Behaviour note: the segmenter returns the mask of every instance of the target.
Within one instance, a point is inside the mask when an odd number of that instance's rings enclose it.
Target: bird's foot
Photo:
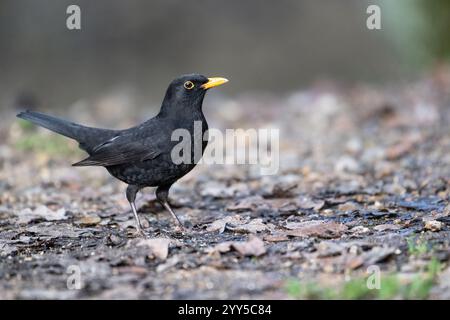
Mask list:
[[[133,229],[128,232],[128,236],[134,238],[148,238],[149,236],[144,230],[142,227],[133,227]]]
[[[136,235],[143,238],[148,238],[149,236],[144,230],[140,229],[141,230],[137,230]]]
[[[173,211],[167,201],[165,201],[164,200],[163,205],[169,212],[172,216],[176,223],[175,230],[173,230],[177,233],[181,234],[186,233],[187,230],[186,229],[183,225],[178,217]]]
[[[158,231],[159,236],[170,238],[181,238],[187,234],[186,230],[185,228],[181,228],[178,226],[174,227],[170,227],[166,229],[167,228],[160,228]]]

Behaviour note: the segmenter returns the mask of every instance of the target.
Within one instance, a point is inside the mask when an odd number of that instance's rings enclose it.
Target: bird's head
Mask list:
[[[195,110],[201,110],[203,99],[207,91],[211,88],[216,87],[228,82],[227,79],[218,77],[208,78],[199,74],[191,74],[187,75],[184,75],[177,78],[172,81],[168,88],[162,105],[161,112],[168,114],[178,114],[181,112],[191,112]]]

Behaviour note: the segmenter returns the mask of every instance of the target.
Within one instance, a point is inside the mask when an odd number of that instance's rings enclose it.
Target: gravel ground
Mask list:
[[[176,232],[170,216],[155,200],[152,189],[145,190],[137,200],[148,239],[135,236],[134,221],[124,195],[125,185],[115,180],[102,168],[73,168],[69,166],[84,156],[74,143],[43,130],[30,127],[16,120],[12,112],[3,112],[0,136],[0,299],[117,299],[309,299],[450,298],[449,238],[450,228],[450,73],[444,68],[412,84],[385,87],[359,86],[343,88],[331,83],[322,83],[283,97],[245,95],[234,99],[206,99],[205,109],[212,128],[280,128],[280,169],[276,175],[261,176],[256,167],[239,165],[200,165],[175,185],[171,192],[171,203],[189,230],[185,233]],[[90,119],[93,124],[103,118],[95,104],[90,110],[70,108],[74,120]],[[117,127],[133,122],[126,109],[108,118]]]

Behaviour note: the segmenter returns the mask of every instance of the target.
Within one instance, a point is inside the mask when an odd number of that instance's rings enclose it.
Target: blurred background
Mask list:
[[[110,96],[124,108],[157,109],[168,84],[177,75],[194,72],[228,77],[233,81],[219,93],[230,96],[251,93],[281,95],[329,79],[347,85],[364,82],[378,84],[406,82],[439,65],[450,57],[450,3],[445,0],[348,0],[344,1],[284,0],[263,4],[258,0],[238,1],[201,0],[197,1],[165,0],[141,1],[101,0],[97,1],[81,0],[0,0],[0,108],[6,109],[36,106],[40,110],[56,109],[58,113],[65,113],[68,107],[81,101],[90,106],[109,101]],[[81,6],[81,31],[73,31],[66,29],[66,8],[72,3]],[[373,31],[366,28],[367,8],[370,3],[381,6],[382,29]]]
[[[55,298],[182,298],[197,299],[286,298],[283,279],[291,276],[334,286],[340,280],[354,291],[339,298],[393,297],[450,299],[449,239],[450,191],[450,1],[446,0],[202,0],[192,1],[170,0],[0,0],[0,298],[42,299]],[[98,167],[73,169],[70,165],[87,157],[74,141],[14,117],[19,110],[34,109],[87,125],[120,129],[135,125],[156,114],[170,81],[181,74],[194,72],[231,79],[229,83],[208,93],[203,107],[210,128],[279,129],[279,143],[270,143],[272,159],[279,157],[279,172],[263,176],[258,165],[199,165],[171,188],[171,201],[182,220],[189,221],[197,232],[172,243],[167,261],[160,263],[138,252],[139,245],[123,245],[135,222],[124,194],[126,186]],[[272,240],[264,239],[268,249],[265,256],[239,258],[231,252],[223,255],[208,249],[247,237],[238,227],[213,235],[208,226],[234,216],[248,219],[245,225],[269,230]],[[156,204],[153,191],[140,192],[137,205],[153,235],[158,230],[170,230],[170,215]],[[403,278],[386,278],[386,290],[361,290],[358,282],[347,281],[352,273],[380,261],[382,270],[398,272]],[[86,290],[66,290],[67,267],[80,264],[87,267]],[[81,30],[66,29],[67,7],[74,3],[81,7]],[[287,234],[288,224],[299,225],[305,222],[321,230],[304,239]],[[368,5],[381,7],[381,30],[369,30],[366,25]],[[235,147],[234,139],[225,139],[224,156],[245,159],[246,147]],[[298,292],[310,290],[315,297],[333,297],[327,286],[322,290],[296,288],[295,298],[302,297]],[[329,228],[314,223],[327,221],[340,226]],[[446,268],[437,284],[435,278],[445,263]],[[248,142],[242,129],[235,137]],[[343,237],[331,240],[335,233]]]

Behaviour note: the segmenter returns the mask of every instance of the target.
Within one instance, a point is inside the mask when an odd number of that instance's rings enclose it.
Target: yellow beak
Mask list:
[[[209,89],[214,87],[219,86],[229,81],[225,78],[218,77],[214,77],[212,78],[208,78],[208,82],[207,82],[201,86],[204,90]]]

